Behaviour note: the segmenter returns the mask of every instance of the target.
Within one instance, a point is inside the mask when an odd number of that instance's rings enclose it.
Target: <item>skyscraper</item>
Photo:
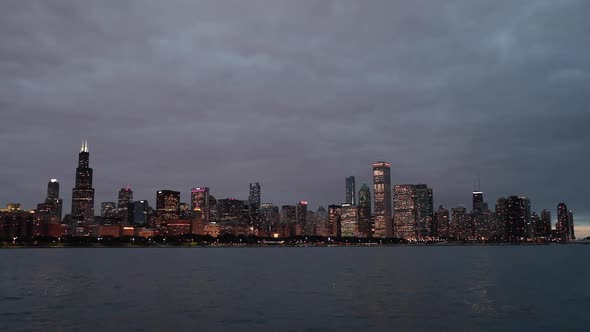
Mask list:
[[[452,220],[451,221],[451,229],[452,237],[462,240],[466,240],[470,237],[469,230],[467,212],[466,208],[462,205],[460,205],[455,208],[451,209]]]
[[[473,201],[472,210],[474,211],[478,211],[480,212],[484,210],[484,203],[483,192],[479,191],[474,191],[472,195],[472,203]]]
[[[260,184],[258,182],[254,183],[250,183],[249,186],[249,196],[248,200],[249,204],[254,204],[259,207],[260,207],[261,199],[261,188]]]
[[[507,199],[503,197],[499,197],[496,202],[495,213],[496,211],[495,230],[496,230],[495,234],[497,237],[504,238],[506,229],[506,223],[508,204]]]
[[[541,219],[539,227],[537,227],[537,236],[543,237],[547,239],[551,237],[551,230],[552,226],[551,221],[551,211],[547,209],[544,209],[541,213]]]
[[[526,228],[529,223],[531,218],[530,201],[527,197],[519,196],[510,196],[506,201],[506,213],[504,238],[508,241],[516,241],[525,238],[526,234]]]
[[[117,217],[117,204],[114,202],[102,202],[101,205],[101,217],[104,219],[112,219]]]
[[[556,226],[557,234],[562,240],[567,241],[574,239],[573,234],[573,223],[571,219],[573,216],[573,212],[570,217],[570,211],[565,203],[559,203],[557,209],[557,218],[558,218]]]
[[[131,224],[133,221],[133,205],[132,207],[133,199],[133,192],[129,186],[126,187],[119,190],[118,197],[117,212],[120,219],[123,224]]]
[[[415,185],[407,184],[405,185],[395,185],[394,188],[393,202],[394,208],[393,220],[394,226],[394,236],[398,238],[409,239],[413,239],[417,237],[416,218],[415,193]]]
[[[46,200],[49,201],[55,201],[59,200],[59,187],[60,189],[59,182],[55,179],[51,179],[48,183],[47,193],[47,197]]]
[[[576,239],[574,229],[574,220],[573,211],[571,210],[570,209],[568,213],[569,219],[569,223],[570,227],[569,232],[570,230],[570,238],[571,240],[575,240]]]
[[[308,216],[307,217],[308,209],[308,202],[306,201],[301,201],[297,204],[296,209],[296,218],[297,230],[295,235],[299,236],[300,235],[313,235],[311,234],[306,234],[307,229],[308,230],[307,226]]]
[[[432,225],[433,215],[433,192],[431,188],[424,184],[419,184],[414,186],[415,190],[416,228],[417,236],[423,238],[430,236],[431,229]]]
[[[249,187],[248,210],[250,224],[254,226],[255,228],[259,228],[261,224],[260,212],[261,196],[261,185],[257,182],[255,183],[250,183]]]
[[[278,226],[280,219],[280,214],[279,207],[275,206],[271,203],[262,203],[260,209],[261,228],[267,232],[275,232],[278,230]]]
[[[76,169],[75,187],[73,189],[72,196],[71,219],[74,227],[82,227],[94,221],[94,188],[92,187],[93,171],[89,166],[89,154],[87,141],[84,141],[79,154],[78,166]]]
[[[392,212],[392,199],[390,167],[391,168],[390,163],[382,161],[373,164],[373,185],[375,213],[374,236],[379,238],[392,237],[393,235]]]
[[[355,179],[354,175],[346,178],[346,188],[345,203],[355,206],[357,205],[356,198]]]
[[[38,204],[37,210],[40,214],[42,218],[54,219],[61,220],[62,212],[63,200],[59,196],[59,182],[55,179],[51,179],[48,184],[47,189],[47,196],[44,203]]]
[[[367,184],[364,182],[359,191],[358,196],[359,222],[359,232],[361,233],[361,237],[372,237],[372,229],[371,206],[371,196],[369,188]]]
[[[330,235],[330,236],[335,237],[341,237],[341,205],[329,205],[328,208],[328,227]]]
[[[157,192],[156,203],[156,211],[159,217],[165,220],[168,219],[172,219],[174,220],[179,218],[180,210],[180,192],[176,191],[168,190],[160,190]]]
[[[433,225],[431,231],[431,236],[435,237],[446,238],[451,236],[450,223],[449,210],[440,205],[438,209],[434,214],[433,219]]]
[[[358,208],[351,204],[345,203],[341,205],[340,215],[341,229],[341,237],[359,237],[358,220]]]
[[[197,188],[192,188],[191,193],[191,204],[190,208],[192,216],[192,218],[199,218],[205,222],[210,222],[210,203],[209,187],[199,187]]]
[[[145,226],[148,224],[148,220],[149,206],[147,201],[145,200],[141,200],[139,201],[133,202],[133,224],[136,226]]]

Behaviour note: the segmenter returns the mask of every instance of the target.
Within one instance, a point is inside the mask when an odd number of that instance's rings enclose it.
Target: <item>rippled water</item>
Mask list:
[[[0,250],[0,331],[48,330],[53,331],[102,330],[160,331],[179,330],[250,330],[321,331],[372,330],[423,331],[427,330],[464,331],[549,330],[590,331],[590,246],[553,246],[319,248],[223,248],[109,249],[38,249]]]

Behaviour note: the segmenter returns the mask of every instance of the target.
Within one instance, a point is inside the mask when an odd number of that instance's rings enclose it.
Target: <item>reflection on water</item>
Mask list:
[[[81,249],[0,250],[0,327],[4,330],[52,330],[61,331],[90,330],[267,330],[312,330],[331,331],[354,330],[438,330],[499,331],[519,329],[534,330],[587,330],[590,320],[585,312],[590,304],[590,290],[586,281],[590,275],[590,268],[585,263],[589,248],[581,246],[505,247],[400,247],[370,248],[319,248]]]

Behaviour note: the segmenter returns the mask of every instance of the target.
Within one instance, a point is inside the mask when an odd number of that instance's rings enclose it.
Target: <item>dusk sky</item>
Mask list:
[[[381,160],[392,162],[392,184],[425,183],[434,188],[434,202],[451,208],[461,203],[469,207],[474,181],[480,178],[482,191],[491,207],[498,196],[525,195],[531,198],[533,210],[551,209],[555,225],[557,203],[564,201],[574,212],[579,237],[590,229],[590,208],[588,201],[590,150],[590,0],[455,0],[373,1],[323,0],[147,1],[5,0],[0,5],[0,205],[16,201],[31,209],[44,199],[49,178],[60,180],[65,213],[69,213],[77,156],[82,140],[88,139],[93,169],[97,211],[101,201],[114,201],[120,188],[130,184],[136,200],[146,199],[154,206],[157,189],[181,190],[183,201],[189,201],[190,187],[208,186],[215,197],[247,198],[249,181],[262,183],[262,201],[285,205],[308,199],[312,207],[344,202],[346,176],[357,176],[357,191],[363,181],[371,185],[371,163]]]

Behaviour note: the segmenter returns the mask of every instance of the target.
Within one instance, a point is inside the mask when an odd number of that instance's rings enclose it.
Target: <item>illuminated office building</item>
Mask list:
[[[341,209],[342,209],[341,205],[328,205],[328,226],[329,232],[331,237],[341,237]]]
[[[371,206],[371,195],[370,190],[367,184],[364,182],[359,191],[358,196],[359,222],[359,231],[362,237],[372,237],[373,227],[372,223]]]
[[[358,225],[359,217],[358,208],[351,204],[346,203],[341,205],[340,214],[341,236],[344,237],[359,237],[359,230]]]
[[[416,227],[416,236],[419,238],[425,238],[430,236],[433,218],[433,192],[431,188],[424,184],[419,184],[414,186],[414,190]]]
[[[357,205],[356,198],[355,179],[354,175],[346,178],[346,188],[345,203],[353,205]]]
[[[190,208],[192,216],[192,218],[196,218],[206,222],[210,222],[210,202],[209,187],[198,187],[191,189],[191,204]]]
[[[530,201],[527,197],[519,196],[510,196],[506,201],[506,209],[505,226],[504,237],[506,241],[518,241],[524,239],[526,236],[526,227],[530,222],[531,215],[530,206]]]
[[[129,186],[120,189],[118,196],[117,213],[122,223],[126,225],[133,223],[133,205],[132,207],[133,199],[133,192]]]
[[[574,240],[573,227],[573,212],[571,215],[566,204],[564,203],[559,203],[557,209],[557,221],[556,226],[557,234],[559,238],[565,241]]]
[[[261,192],[261,185],[257,182],[255,183],[250,183],[249,187],[248,210],[249,217],[250,221],[250,224],[259,229],[261,223],[260,216]]]
[[[431,236],[443,238],[447,238],[451,236],[451,230],[449,210],[440,205],[438,209],[434,214],[433,219],[433,225],[431,231]]]
[[[54,219],[58,221],[61,220],[62,212],[63,200],[59,196],[59,182],[55,179],[51,179],[48,184],[47,189],[47,196],[44,203],[38,204],[37,209],[39,213],[41,218],[48,219]]]
[[[381,161],[373,164],[373,183],[374,205],[374,237],[383,238],[393,236],[392,211],[391,171],[391,166],[389,163]]]
[[[176,191],[168,190],[158,190],[156,198],[156,212],[159,218],[166,220],[174,220],[179,219],[180,209],[180,192]]]
[[[79,153],[78,166],[76,169],[76,173],[75,186],[72,192],[71,220],[74,227],[82,227],[91,224],[94,220],[94,188],[92,187],[93,171],[89,166],[89,153],[87,140],[82,145],[81,149]]]
[[[394,192],[393,202],[394,206],[394,214],[393,218],[394,222],[394,236],[398,238],[409,239],[415,239],[417,234],[416,221],[415,189],[414,185],[409,184],[407,185],[394,185]]]
[[[136,226],[144,226],[148,225],[149,206],[147,201],[145,200],[141,200],[133,203],[133,224]]]
[[[103,219],[107,219],[112,220],[117,218],[118,217],[117,206],[116,202],[102,202],[101,205],[101,216]]]

